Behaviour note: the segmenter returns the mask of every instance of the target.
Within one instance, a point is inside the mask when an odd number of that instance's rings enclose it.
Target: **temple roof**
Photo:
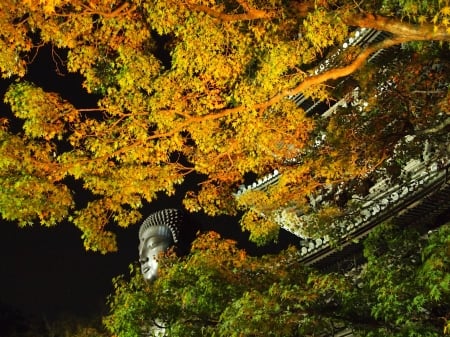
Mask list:
[[[376,226],[385,221],[392,221],[401,225],[430,225],[441,215],[449,211],[450,207],[450,179],[449,175],[450,159],[448,152],[445,156],[434,155],[430,149],[434,144],[423,144],[422,155],[412,159],[401,167],[400,179],[394,180],[390,177],[378,178],[366,196],[353,196],[352,203],[352,207],[346,207],[342,215],[335,219],[330,225],[338,233],[339,241],[332,240],[327,236],[317,238],[306,235],[302,228],[302,218],[308,217],[292,205],[287,208],[278,210],[274,220],[283,228],[301,238],[300,259],[307,265],[325,265],[344,257],[346,252],[355,250],[358,241],[366,236]],[[316,75],[329,69],[339,66],[339,55],[345,51],[349,46],[356,46],[363,47],[377,42],[386,38],[386,33],[364,28],[354,31],[344,43],[338,47],[323,61],[311,71],[311,75]],[[308,114],[320,118],[327,118],[349,100],[345,97],[330,104],[308,98],[301,93],[290,98]],[[267,191],[279,183],[282,173],[276,170],[247,185],[242,185],[234,195],[237,199],[249,191]],[[324,190],[322,195],[309,196],[313,208],[322,202],[324,194],[332,192]],[[302,157],[301,152],[298,158],[284,158],[291,165],[301,165]],[[349,95],[353,95],[352,104],[364,104],[358,98],[358,86]],[[371,56],[368,62],[376,62],[385,51],[383,50]],[[415,136],[409,135],[400,141],[406,143]],[[321,143],[323,135],[319,134],[316,142]],[[292,220],[292,214],[298,216],[298,221]],[[265,216],[264,211],[258,211]]]

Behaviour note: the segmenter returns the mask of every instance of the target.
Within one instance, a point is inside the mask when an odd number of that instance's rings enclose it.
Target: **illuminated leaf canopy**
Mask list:
[[[301,200],[324,182],[345,181],[370,171],[384,157],[376,155],[385,144],[375,143],[366,153],[356,147],[358,136],[351,142],[337,142],[349,130],[336,121],[324,127],[287,98],[300,92],[319,99],[332,99],[331,81],[364,70],[363,66],[368,56],[379,49],[414,41],[430,47],[429,41],[440,41],[431,46],[432,51],[445,49],[450,36],[449,27],[450,9],[448,1],[426,1],[427,5],[417,5],[415,1],[383,1],[359,5],[352,1],[280,1],[133,0],[127,1],[103,0],[5,0],[0,3],[0,70],[3,78],[15,78],[4,97],[23,129],[19,131],[8,126],[8,120],[2,119],[0,130],[0,211],[3,218],[27,224],[37,220],[48,226],[67,219],[81,229],[86,248],[106,252],[116,249],[114,236],[104,228],[111,220],[124,227],[139,221],[142,203],[153,201],[160,190],[170,195],[193,171],[206,177],[198,191],[189,191],[184,201],[189,211],[204,211],[210,215],[235,214],[237,206],[232,194],[248,173],[260,175],[277,168],[284,172],[284,180],[270,198],[271,208],[289,200]],[[79,73],[84,77],[83,86],[87,92],[98,95],[98,105],[88,109],[79,109],[77,104],[22,80],[33,57],[45,44],[61,55],[69,72]],[[340,67],[312,77],[310,71],[334,45],[341,43],[352,29],[357,26],[389,31],[391,37],[365,51],[350,54]],[[301,165],[291,166],[284,161],[303,151],[311,153],[311,140],[321,127],[336,135],[334,145],[304,159]],[[76,179],[94,196],[87,205],[76,205],[67,179]],[[246,219],[246,228],[255,228],[270,238],[267,228],[249,225]],[[364,78],[369,88],[375,76],[373,70]],[[445,92],[436,96],[436,101],[445,102]],[[427,116],[418,120],[438,121],[434,115]]]

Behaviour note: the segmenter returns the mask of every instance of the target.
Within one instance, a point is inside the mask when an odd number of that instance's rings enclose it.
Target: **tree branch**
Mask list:
[[[442,89],[440,90],[414,90],[410,92],[413,94],[427,94],[425,95],[434,94],[441,94],[445,92],[446,90]]]
[[[300,17],[305,17],[316,8],[316,1],[307,0],[309,1],[294,1],[290,4],[291,8],[291,9],[295,11],[297,16]]]
[[[441,123],[433,127],[416,132],[413,134],[418,135],[427,134],[436,133],[444,129],[448,126],[450,125],[450,117],[449,117]]]
[[[408,41],[424,41],[428,40],[439,41],[450,41],[450,33],[446,27],[432,24],[412,24],[400,21],[401,20],[386,17],[374,14],[358,14],[353,12],[349,12],[341,16],[342,20],[348,25],[353,26],[364,27],[392,33],[395,37],[402,37],[408,39]]]
[[[365,49],[357,56],[353,62],[346,66],[332,69],[323,73],[313,76],[307,78],[295,88],[286,90],[275,96],[269,101],[276,100],[273,104],[280,100],[279,96],[290,96],[295,95],[314,85],[322,84],[322,83],[350,75],[360,68],[370,56],[377,51],[391,47],[408,41],[407,39],[400,37],[395,37],[390,39],[384,40],[376,44]]]
[[[172,130],[162,133],[157,133],[149,137],[149,139],[154,139],[168,137],[178,132],[182,131],[188,126],[193,123],[222,118],[249,108],[256,110],[264,110],[273,105],[279,102],[286,97],[295,95],[314,85],[318,85],[330,80],[336,79],[350,75],[362,66],[368,58],[371,55],[378,50],[387,48],[408,41],[404,38],[394,38],[392,39],[385,40],[365,49],[352,63],[344,67],[332,69],[321,74],[309,77],[294,88],[286,89],[264,102],[258,103],[250,107],[244,106],[240,106],[221,110],[215,113],[199,116],[193,116],[187,119]]]
[[[392,33],[394,37],[380,42],[363,50],[349,65],[342,67],[333,69],[317,75],[311,76],[307,78],[294,88],[285,89],[264,102],[254,104],[253,106],[240,106],[232,108],[228,108],[212,113],[205,115],[188,117],[189,114],[180,113],[187,118],[171,130],[159,133],[155,133],[147,138],[147,140],[166,138],[183,131],[191,124],[209,120],[216,120],[244,110],[248,108],[259,110],[264,110],[273,105],[279,102],[287,96],[293,96],[301,92],[314,85],[318,85],[334,79],[345,77],[350,75],[360,68],[371,55],[381,49],[385,49],[403,43],[411,41],[436,40],[446,41],[450,40],[450,35],[445,29],[431,25],[413,25],[396,20],[372,14],[364,15],[344,15],[343,20],[349,25],[371,28],[387,31]],[[191,10],[203,11],[209,15],[225,21],[240,20],[247,20],[261,18],[269,18],[274,16],[269,12],[263,12],[255,9],[242,14],[228,14],[216,11],[206,6],[198,5],[199,6],[187,5]],[[134,143],[124,147],[105,157],[107,158],[124,152],[142,143],[138,141]]]

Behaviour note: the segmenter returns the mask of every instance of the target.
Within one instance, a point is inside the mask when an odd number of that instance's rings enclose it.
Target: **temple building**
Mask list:
[[[283,229],[292,233],[299,238],[299,258],[302,263],[323,270],[354,270],[361,266],[361,242],[374,228],[383,222],[390,221],[403,226],[417,226],[423,230],[424,235],[438,223],[441,217],[450,215],[450,135],[446,131],[450,124],[450,117],[443,111],[440,124],[419,132],[430,134],[424,141],[416,139],[419,135],[413,132],[399,137],[390,157],[385,160],[386,165],[373,170],[370,183],[364,192],[356,192],[344,184],[326,184],[310,195],[305,196],[309,204],[309,213],[294,203],[275,209],[252,209],[263,217],[268,217]],[[179,226],[182,222],[182,214],[176,210],[164,210],[153,214],[142,224],[139,234],[140,242],[139,250],[142,273],[147,280],[152,281],[157,275],[157,254],[179,241]],[[355,109],[362,111],[370,104],[361,98],[359,86],[355,85],[340,98],[330,102],[315,100],[300,94],[290,97],[308,116],[325,120],[350,104]],[[312,76],[339,66],[340,56],[351,46],[364,47],[382,40],[387,37],[386,33],[364,28],[354,31],[348,39],[322,62],[311,71]],[[236,201],[254,191],[268,192],[279,184],[284,174],[283,169],[289,166],[298,166],[302,164],[302,153],[300,149],[296,157],[280,159],[285,165],[280,167],[254,181],[241,186],[234,194]],[[327,224],[335,235],[316,235],[305,230],[305,224],[316,221],[313,213],[349,191],[355,192],[342,201],[341,213],[331,218]],[[412,144],[415,146],[415,155],[410,155],[407,161],[401,161],[396,155]],[[355,336],[351,328],[343,326],[337,328],[334,337],[348,337]],[[385,57],[387,51],[381,50],[369,58],[368,62],[377,63]],[[319,132],[314,142],[318,147],[326,140],[327,132]],[[387,166],[396,163],[397,172],[394,176],[387,174]],[[352,83],[351,79],[345,78],[332,85],[337,87]],[[432,135],[436,132],[440,133],[440,139],[434,143]],[[380,90],[392,83],[380,83]],[[349,265],[338,267],[350,261]]]
[[[342,207],[342,212],[331,221],[328,225],[336,235],[332,239],[328,235],[318,236],[304,231],[305,224],[315,221],[314,215],[304,213],[302,209],[293,204],[273,210],[253,209],[263,217],[270,218],[282,228],[296,235],[300,240],[300,259],[307,265],[326,267],[330,264],[335,263],[354,247],[356,242],[363,238],[377,225],[388,220],[404,225],[414,225],[431,226],[439,216],[450,210],[450,177],[449,173],[450,161],[450,138],[447,133],[442,147],[442,139],[438,144],[429,139],[419,145],[419,154],[400,165],[395,179],[384,173],[385,167],[378,169],[377,181],[372,181],[366,193],[351,195]],[[369,103],[360,98],[360,88],[356,85],[341,98],[331,103],[311,99],[299,94],[290,98],[310,116],[325,120],[350,103],[355,110],[363,111]],[[364,47],[387,38],[387,33],[362,28],[354,31],[348,39],[312,71],[313,76],[339,65],[340,56],[348,48],[352,46]],[[251,191],[268,191],[278,184],[283,174],[277,169],[249,184],[243,185],[234,194],[237,201]],[[314,210],[318,209],[337,197],[346,187],[342,185],[325,184],[318,192],[308,196],[310,209]],[[392,56],[395,51],[381,50],[369,58],[368,62],[375,63],[379,62],[386,63],[386,55]],[[416,134],[402,136],[395,147],[406,147],[415,142]],[[294,165],[302,165],[302,152],[296,158],[284,158],[284,162]],[[441,131],[450,126],[450,118],[444,116],[444,122],[434,129]],[[325,132],[320,132],[315,141],[317,146],[324,142],[327,136]],[[387,159],[386,163],[401,161],[394,157],[400,150],[394,149],[393,157]],[[333,85],[338,87],[350,82],[348,77]],[[392,83],[379,83],[380,88],[392,86]],[[434,130],[425,130],[431,134]],[[249,204],[249,208],[256,207]]]

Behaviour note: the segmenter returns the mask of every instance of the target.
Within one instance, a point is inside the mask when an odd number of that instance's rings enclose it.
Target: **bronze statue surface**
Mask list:
[[[145,280],[150,281],[154,280],[157,276],[159,263],[158,260],[158,256],[162,254],[170,247],[178,242],[179,236],[179,228],[182,222],[183,217],[182,212],[176,209],[164,209],[150,215],[142,224],[139,231],[139,259],[142,274]]]

